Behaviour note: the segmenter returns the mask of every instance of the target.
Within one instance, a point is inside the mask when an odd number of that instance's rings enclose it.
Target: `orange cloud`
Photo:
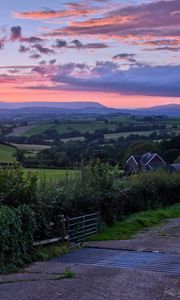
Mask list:
[[[83,7],[78,8],[78,6],[76,9],[60,10],[48,10],[36,11],[18,12],[12,12],[13,17],[20,19],[21,19],[42,20],[58,18],[72,17],[75,16],[84,16],[92,14],[94,14],[97,12],[96,9],[82,8]]]

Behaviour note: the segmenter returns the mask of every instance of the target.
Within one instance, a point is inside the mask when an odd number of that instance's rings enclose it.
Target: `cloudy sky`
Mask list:
[[[6,102],[35,101],[96,101],[109,106],[122,107],[137,107],[173,103],[180,103],[180,0],[93,0],[89,1],[73,0],[39,0],[35,1],[13,0],[5,0],[0,6],[0,101]]]

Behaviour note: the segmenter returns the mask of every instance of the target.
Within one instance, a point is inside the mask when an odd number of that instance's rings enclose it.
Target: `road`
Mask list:
[[[48,262],[38,262],[31,265],[24,269],[22,273],[0,276],[0,300],[54,300],[58,299],[67,300],[99,300],[103,299],[114,300],[180,300],[180,276],[179,271],[180,265],[180,218],[178,219],[170,220],[165,224],[139,233],[130,240],[122,241],[92,242],[86,243],[84,248],[74,253],[56,259]],[[63,278],[62,274],[72,274],[72,278]]]

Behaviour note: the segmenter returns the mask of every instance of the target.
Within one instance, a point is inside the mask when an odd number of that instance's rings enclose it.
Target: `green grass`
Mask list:
[[[43,123],[45,124],[40,124],[35,127],[31,128],[33,129],[28,130],[23,134],[24,136],[29,137],[33,135],[41,134],[42,133],[46,130],[54,126],[54,124],[50,123]]]
[[[80,121],[62,122],[58,124],[48,123],[40,124],[26,131],[23,135],[29,137],[33,135],[40,134],[44,132],[46,130],[50,128],[56,129],[60,134],[67,133],[73,131],[78,131],[82,133],[83,133],[87,132],[92,133],[97,129],[101,129],[108,128],[112,130],[117,128],[117,125],[109,123],[107,124],[103,122],[105,121],[87,120],[89,121],[82,120]]]
[[[126,137],[128,136],[134,134],[132,135],[148,136],[153,133],[156,132],[158,134],[160,134],[161,131],[159,130],[152,130],[148,131],[136,131],[122,132],[106,134],[104,136],[105,139],[117,139],[121,137],[127,138]],[[174,129],[166,131],[170,134],[173,132],[174,133],[177,135],[180,133],[180,130],[177,130]]]
[[[132,131],[130,132],[121,132],[117,133],[105,134],[104,137],[106,139],[117,139],[121,137],[126,137],[130,135],[130,134],[134,134],[135,136],[135,134],[147,136],[151,134],[151,133],[155,131],[136,131],[132,132]]]
[[[59,169],[47,169],[29,168],[25,168],[23,169],[25,173],[32,172],[38,173],[37,174],[39,178],[45,178],[49,180],[52,180],[64,177],[64,178],[68,176],[74,176],[80,171],[75,170]]]
[[[180,217],[180,203],[168,207],[155,210],[151,210],[144,212],[137,213],[130,216],[123,220],[116,223],[111,227],[108,228],[96,235],[92,236],[89,240],[101,241],[110,240],[116,240],[127,239],[129,238],[136,233],[144,228],[153,226],[159,224],[163,221],[170,218],[175,218]]]
[[[59,277],[54,280],[57,280],[67,278],[72,278],[76,277],[76,273],[73,271],[71,271],[70,267],[68,267],[64,270],[65,271],[61,273]]]
[[[15,162],[15,157],[13,157],[14,154],[16,150],[14,147],[9,146],[1,144],[0,145],[0,162],[5,163],[11,163]]]
[[[35,261],[46,261],[62,255],[70,253],[71,250],[72,252],[72,249],[70,248],[68,243],[60,243],[56,245],[42,246],[40,246],[35,249],[35,252],[34,257]]]
[[[105,128],[114,129],[118,126],[117,125],[111,124],[106,124],[102,121],[97,121],[93,120],[91,121],[83,121],[79,122],[75,121],[76,122],[64,123],[58,124],[53,128],[56,129],[60,134],[63,133],[70,132],[75,130],[80,132],[83,133],[87,132],[92,133],[97,129],[103,129]]]

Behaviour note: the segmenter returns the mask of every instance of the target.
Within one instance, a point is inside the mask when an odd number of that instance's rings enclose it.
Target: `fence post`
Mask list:
[[[63,214],[61,214],[60,217],[60,221],[62,225],[63,231],[63,236],[64,240],[68,241],[69,240],[68,229],[66,229],[66,223],[68,226],[67,220]]]

